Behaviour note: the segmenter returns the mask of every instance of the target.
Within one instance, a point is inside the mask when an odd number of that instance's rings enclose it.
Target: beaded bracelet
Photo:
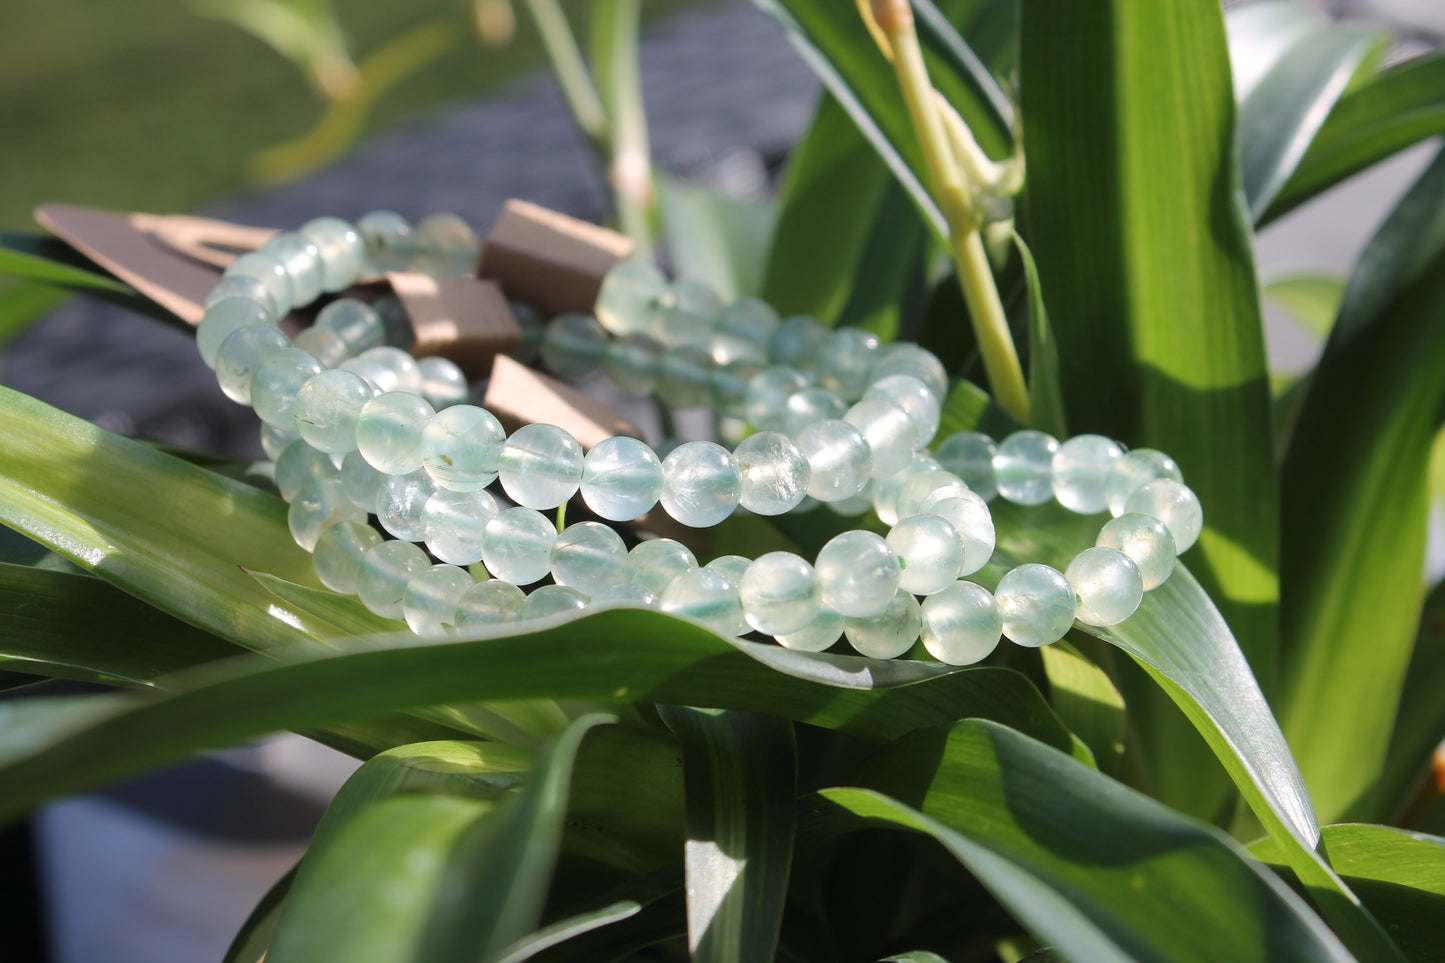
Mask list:
[[[700,284],[667,282],[651,265],[623,260],[606,275],[593,317],[563,314],[535,338],[554,373],[578,378],[602,366],[623,390],[638,394],[652,375],[678,407],[711,400],[767,430],[747,437],[733,453],[711,442],[684,442],[663,459],[636,438],[608,438],[584,456],[575,439],[553,425],[527,425],[507,437],[492,414],[469,404],[465,375],[445,358],[414,359],[387,341],[384,314],[348,298],[334,300],[293,343],[276,326],[291,309],[348,287],[365,272],[388,267],[457,274],[476,258],[477,239],[460,219],[436,215],[413,228],[397,215],[377,211],[352,226],[331,217],[313,221],[236,260],[208,298],[197,344],[229,396],[258,410],[293,534],[313,555],[321,582],[430,637],[484,624],[611,604],[643,604],[695,618],[726,636],[762,632],[793,648],[820,652],[844,634],[862,655],[892,659],[921,637],[931,656],[952,664],[972,664],[990,653],[1003,634],[1022,646],[1044,645],[1061,638],[1075,620],[1104,626],[1128,618],[1200,533],[1203,512],[1170,458],[1149,450],[1130,452],[1096,434],[1060,442],[1039,431],[1018,431],[998,445],[980,433],[955,434],[930,455],[923,447],[936,433],[947,376],[935,356],[914,345],[879,346],[869,334],[851,329],[832,332],[808,318],[782,321],[754,298],[726,306]],[[672,517],[700,528],[717,523],[738,506],[769,515],[803,508],[803,490],[852,512],[873,507],[891,532],[848,531],[827,542],[812,565],[791,553],[722,557],[701,568],[685,545],[660,537],[627,549],[615,530],[592,521],[558,531],[536,508],[557,508],[580,489],[587,505],[609,521],[636,519],[659,501]],[[994,532],[986,501],[997,495],[1020,504],[1059,503],[1084,515],[1108,509],[1116,516],[1063,572],[1033,562],[1013,568],[990,592],[962,577],[979,571],[993,554]],[[485,488],[498,478],[518,507],[505,508]],[[494,576],[477,583],[461,566],[478,561]],[[364,524],[372,511],[397,541]],[[555,583],[522,592],[550,574]]]

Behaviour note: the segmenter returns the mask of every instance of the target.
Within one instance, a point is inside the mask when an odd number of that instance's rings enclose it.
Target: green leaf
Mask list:
[[[633,900],[622,900],[591,911],[571,916],[542,928],[534,933],[522,938],[505,948],[497,958],[497,963],[518,963],[531,959],[540,952],[598,929],[636,916],[644,908]]]
[[[195,328],[101,270],[93,262],[79,254],[63,242],[47,236],[0,231],[0,275],[19,278],[80,293],[155,319],[174,327],[193,332]]]
[[[1346,280],[1338,276],[1319,273],[1303,273],[1277,278],[1263,285],[1262,292],[1265,298],[1283,308],[1306,332],[1322,342],[1329,334],[1339,310],[1345,292]]]
[[[1288,51],[1315,28],[1326,21],[1320,14],[1295,0],[1256,0],[1249,3],[1231,5],[1225,12],[1228,50],[1236,98],[1240,101],[1247,99],[1269,72]]]
[[[0,347],[8,342],[66,299],[66,293],[38,283],[0,281]]]
[[[917,30],[926,54],[929,70],[931,82],[957,110],[988,152],[998,158],[1007,153],[1016,121],[1013,105],[990,70],[955,26],[960,18],[947,16],[932,0],[910,0],[914,12]],[[946,1],[944,7],[951,8],[957,5]]]
[[[256,905],[232,941],[222,963],[263,963],[297,870],[295,865],[273,885]]]
[[[689,946],[693,963],[743,963],[775,957],[787,894],[793,844],[797,781],[797,761],[791,723],[750,713],[709,711],[679,706],[659,706],[660,715],[678,737],[681,746],[687,804],[686,868]]]
[[[1036,264],[1024,240],[1015,232],[1012,236],[1024,269],[1028,294],[1030,427],[1061,438],[1068,437],[1060,372],[1058,351],[1044,302]]]
[[[660,180],[661,204],[675,272],[679,276],[708,282],[728,303],[743,296],[756,296],[761,288],[764,267],[763,258],[772,229],[772,209],[766,201],[732,198],[702,186],[663,176]]]
[[[949,963],[945,959],[937,954],[927,951],[912,951],[907,953],[897,954],[879,961],[879,963]]]
[[[1108,675],[1065,640],[1040,649],[1044,669],[1050,684],[1050,702],[1068,727],[1090,748],[1101,770],[1115,776],[1124,751],[1125,725],[1125,704]]]
[[[302,585],[262,572],[248,572],[248,574],[276,598],[287,604],[289,608],[312,617],[331,628],[331,634],[343,636],[362,636],[398,631],[398,621],[379,616],[369,610],[356,596],[344,595],[325,589]]]

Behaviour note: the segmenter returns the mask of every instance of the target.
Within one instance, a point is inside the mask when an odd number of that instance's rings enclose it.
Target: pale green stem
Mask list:
[[[577,124],[602,156],[608,156],[609,126],[606,113],[566,17],[557,0],[527,0],[528,8],[536,24],[570,110]]]
[[[560,534],[565,530],[565,524],[567,503],[565,501],[557,508],[556,521],[556,530]]]
[[[650,260],[653,256],[653,221],[655,198],[649,139],[641,87],[638,37],[640,18],[640,0],[598,0],[593,7],[593,67],[604,108],[611,123],[612,148],[608,176],[613,192],[620,228],[636,245],[635,257]]]

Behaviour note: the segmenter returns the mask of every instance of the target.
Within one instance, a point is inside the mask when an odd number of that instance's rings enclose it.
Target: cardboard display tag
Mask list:
[[[442,278],[409,272],[388,274],[387,279],[410,320],[416,338],[410,354],[417,357],[440,355],[456,363],[471,381],[486,376],[492,368],[494,358],[505,354],[522,342],[521,331],[500,288],[493,282],[470,277]]]
[[[530,303],[547,319],[568,311],[591,312],[604,276],[616,262],[632,255],[635,244],[623,235],[520,200],[509,200],[484,241],[477,272],[480,277],[496,280],[509,297]]]

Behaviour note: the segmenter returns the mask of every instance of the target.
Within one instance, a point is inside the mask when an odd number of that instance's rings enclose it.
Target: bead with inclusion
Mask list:
[[[350,354],[358,356],[373,348],[385,346],[385,327],[376,312],[370,305],[352,298],[340,298],[323,307],[318,314],[313,327],[334,331],[346,345]]]
[[[420,359],[417,364],[421,382],[421,396],[437,411],[468,401],[470,389],[465,374],[453,361],[443,357],[433,356]]]
[[[985,434],[974,432],[961,432],[950,436],[940,444],[934,455],[941,466],[961,478],[969,488],[987,502],[992,500],[999,494],[994,468],[994,459],[997,453],[997,448],[992,438]]]
[[[537,509],[551,509],[560,506],[578,492],[584,469],[584,454],[580,445],[569,433],[556,426],[532,423],[514,432],[502,447],[498,459],[498,470],[502,485],[508,496],[522,506]]]
[[[313,553],[313,566],[319,579],[327,588],[344,595],[356,594],[357,580],[362,554],[384,540],[381,534],[362,522],[350,522],[342,521],[328,527],[318,537]]]
[[[820,608],[817,616],[810,624],[793,632],[775,635],[775,639],[784,647],[796,651],[821,652],[833,646],[843,634],[845,617],[824,605]]]
[[[936,398],[945,399],[948,392],[948,379],[947,372],[942,363],[932,352],[911,343],[899,342],[881,347],[869,376],[874,383],[892,375],[907,375],[917,378],[930,388]]]
[[[712,402],[712,388],[711,379],[714,365],[710,356],[704,348],[691,344],[683,344],[667,348],[662,355],[656,387],[657,396],[665,404],[673,408],[700,408],[710,406]]]
[[[1037,563],[1028,563],[1017,567],[1005,574],[996,587],[995,594],[1003,624],[1003,634],[1016,644],[1027,647],[1040,647],[1057,641],[1065,635],[1073,623],[1076,605],[1073,589],[1064,574],[1049,566]]]
[[[741,478],[740,502],[744,508],[757,514],[770,516],[784,514],[797,506],[806,495],[811,475],[811,469],[803,452],[785,435],[774,432],[760,432],[750,436],[738,445],[734,452]]]
[[[743,556],[733,555],[725,555],[714,559],[703,566],[721,572],[734,582],[740,584],[742,578],[753,561]]]
[[[885,399],[899,405],[907,414],[915,429],[919,446],[927,445],[933,440],[939,428],[941,415],[941,405],[938,396],[921,379],[908,375],[891,375],[874,382],[868,387],[864,397]]]
[[[1080,552],[1066,568],[1065,575],[1075,593],[1077,610],[1074,617],[1086,624],[1100,626],[1114,625],[1132,616],[1139,606],[1144,591],[1140,574],[1133,562],[1123,553],[1111,548],[1091,547]]]
[[[339,218],[321,217],[305,222],[297,232],[316,246],[320,265],[321,289],[329,294],[341,291],[355,282],[362,270],[365,255],[364,244],[359,233],[353,225]]]
[[[819,382],[849,402],[855,401],[862,397],[869,382],[869,374],[878,352],[879,341],[875,334],[853,327],[844,327],[836,330],[822,343],[818,356]]]
[[[786,426],[787,402],[793,394],[807,387],[807,379],[799,372],[786,366],[776,365],[757,373],[750,381],[743,398],[743,415],[758,430],[784,430]]]
[[[235,331],[254,325],[274,325],[277,319],[258,301],[245,297],[234,297],[218,301],[206,309],[202,319],[196,331],[197,350],[206,365],[214,369],[217,362],[217,354],[224,341]]]
[[[966,485],[955,475],[940,468],[911,473],[898,496],[896,503],[897,514],[901,518],[924,511],[924,505],[944,498],[966,494],[968,490]]]
[[[357,594],[365,606],[374,613],[385,618],[403,619],[402,599],[407,585],[414,576],[429,568],[431,564],[422,550],[409,541],[384,541],[363,553],[357,577]]]
[[[939,464],[927,450],[922,450],[915,453],[903,470],[891,476],[877,479],[871,485],[873,496],[873,506],[881,521],[886,525],[895,524],[901,516],[898,510],[898,500],[910,478],[917,472],[941,468]]]
[[[734,455],[721,446],[705,440],[683,443],[672,451],[662,463],[663,485],[660,500],[665,511],[678,522],[691,527],[704,528],[713,526],[730,516],[741,500],[741,476]]]
[[[795,392],[786,399],[783,415],[783,432],[796,438],[806,427],[817,422],[828,420],[841,420],[848,409],[843,399],[830,390],[820,387],[807,387]]]
[[[494,496],[483,490],[455,491],[441,489],[432,493],[427,499],[422,511],[423,538],[429,551],[443,561],[458,565],[472,565],[483,558],[483,541],[486,523],[501,510]]]
[[[998,447],[993,463],[999,493],[1008,501],[1023,505],[1037,505],[1045,503],[1053,497],[1052,476],[1053,457],[1059,447],[1057,440],[1041,431],[1023,430],[1009,435]]]
[[[350,357],[351,353],[339,335],[330,329],[320,328],[313,325],[299,332],[293,340],[293,345],[312,354],[327,368],[337,367]]]
[[[458,604],[461,598],[475,583],[468,572],[453,565],[435,564],[415,575],[406,585],[402,599],[403,615],[408,625],[415,634],[424,639],[436,639],[455,635],[454,623]]]
[[[527,596],[519,587],[505,580],[493,579],[476,583],[462,595],[457,604],[454,626],[460,631],[514,622],[520,619]]]
[[[522,607],[521,619],[530,619],[545,618],[566,613],[574,613],[582,611],[587,607],[588,600],[584,594],[571,587],[559,585],[547,585],[535,589],[526,599]]]
[[[982,587],[972,582],[960,581],[923,601],[921,635],[925,648],[933,658],[950,665],[969,665],[979,662],[993,652],[1001,638],[1002,620],[994,596]]]
[[[864,617],[877,614],[891,601],[900,583],[901,569],[897,555],[883,538],[872,532],[853,530],[836,536],[824,545],[816,557],[815,565],[822,591],[822,604],[846,617]]]
[[[786,552],[769,552],[749,564],[740,581],[739,594],[746,620],[755,630],[772,635],[781,635],[802,630],[817,617],[821,606],[821,584],[816,571],[807,561],[794,554]]]
[[[932,595],[952,585],[962,567],[964,554],[958,533],[948,521],[935,514],[915,514],[904,518],[891,528],[886,541],[899,558],[901,567],[900,588],[914,595]]]
[[[857,428],[867,441],[872,453],[871,478],[885,478],[897,473],[906,467],[918,447],[916,429],[903,408],[884,398],[866,397],[848,409],[842,420]]]
[[[1160,479],[1150,482],[1136,490],[1126,503],[1125,512],[1140,513],[1157,519],[1165,525],[1173,539],[1177,554],[1182,554],[1193,545],[1202,531],[1203,521],[1202,507],[1196,494],[1181,482],[1171,479]]]
[[[552,549],[550,568],[554,581],[558,584],[572,587],[589,597],[620,580],[627,560],[627,549],[622,539],[613,529],[595,522],[582,522],[568,526],[557,538]]]
[[[272,298],[272,294],[265,285],[254,277],[241,275],[223,276],[223,278],[207,292],[202,306],[207,309],[219,301],[236,297],[248,298],[257,302],[265,308],[273,320],[281,318],[282,312],[279,306]]]
[[[292,284],[282,263],[268,254],[257,251],[241,255],[224,270],[223,278],[240,277],[253,278],[265,287],[278,316],[284,316],[297,302],[293,298]]]
[[[700,280],[684,278],[674,282],[650,333],[659,341],[669,347],[688,345],[704,349],[705,355],[713,328],[722,309],[721,299],[711,287]]]
[[[671,614],[684,616],[701,622],[714,632],[727,637],[736,637],[749,631],[739,599],[737,585],[720,572],[704,568],[693,568],[676,576],[661,593],[659,601],[662,610]]]
[[[296,440],[289,445],[275,458],[274,481],[278,491],[283,499],[290,502],[300,490],[313,481],[338,477],[338,470],[328,455],[316,449],[303,440]]]
[[[604,371],[615,386],[625,394],[634,397],[645,397],[653,393],[661,370],[662,346],[646,334],[635,334],[610,340],[605,349],[602,362]]]
[[[250,387],[255,368],[272,355],[287,348],[289,344],[287,337],[273,326],[255,323],[231,333],[221,345],[216,358],[215,370],[221,390],[232,400],[250,406]]]
[[[347,499],[339,481],[335,477],[314,480],[303,487],[291,501],[288,511],[288,526],[295,542],[308,552],[314,549],[318,539],[324,529],[339,522],[360,522],[365,520],[365,514]]]
[[[805,374],[816,373],[818,366],[818,357],[824,343],[831,335],[830,330],[811,317],[799,315],[784,319],[770,336],[768,344],[768,360],[774,365],[786,366]]]
[[[286,448],[300,438],[299,434],[293,431],[285,431],[263,422],[259,432],[259,438],[263,451],[268,459],[275,461]]]
[[[500,453],[506,437],[500,422],[486,409],[470,405],[456,405],[437,412],[427,423],[422,432],[421,453],[423,467],[436,481],[440,487],[455,491],[473,491],[489,486],[497,477]]]
[[[374,513],[377,509],[383,480],[388,477],[379,472],[367,462],[358,451],[351,451],[344,456],[340,470],[340,478],[348,498],[358,507],[369,513]]]
[[[693,553],[682,544],[672,539],[658,538],[641,542],[630,550],[624,574],[625,579],[651,596],[659,596],[676,576],[698,566]]]
[[[993,553],[996,542],[996,531],[987,504],[973,492],[949,493],[937,500],[925,500],[922,511],[941,517],[950,523],[958,535],[963,557],[959,572],[960,576],[973,574],[987,564]]]
[[[826,503],[840,501],[857,495],[868,482],[872,463],[871,451],[865,438],[855,427],[841,420],[824,420],[810,425],[797,435],[797,445],[807,458],[811,471],[808,494]]]
[[[305,441],[320,451],[336,454],[343,454],[357,447],[356,430],[358,418],[364,406],[373,396],[370,386],[356,374],[340,370],[327,370],[313,376],[298,392],[293,411],[299,432]]]
[[[341,367],[359,375],[369,382],[380,394],[399,391],[417,395],[421,393],[422,381],[419,368],[415,360],[406,352],[394,347],[385,345],[369,349],[343,363]]]
[[[548,369],[556,376],[570,380],[582,379],[601,368],[609,338],[603,326],[593,316],[577,313],[566,313],[554,319],[546,328],[541,343],[541,356]]]
[[[643,515],[656,505],[663,486],[663,474],[660,460],[650,446],[636,439],[620,436],[606,439],[594,446],[584,459],[583,474],[580,489],[583,499],[590,509],[601,517],[613,521],[627,521]]]
[[[1053,457],[1052,464],[1054,497],[1066,508],[1080,514],[1093,514],[1104,511],[1106,507],[1105,481],[1112,467],[1123,455],[1123,449],[1109,438],[1094,434],[1074,436],[1062,443]]]
[[[1173,539],[1164,523],[1148,515],[1135,513],[1127,513],[1105,523],[1096,540],[1096,546],[1118,550],[1129,557],[1139,571],[1144,592],[1159,586],[1171,576],[1177,553]]]
[[[531,508],[517,507],[504,510],[487,521],[484,531],[482,548],[484,565],[493,576],[520,585],[528,585],[548,575],[552,547],[557,537],[555,526],[544,516]]]
[[[768,340],[779,324],[778,316],[768,304],[754,297],[743,297],[726,306],[718,317],[710,344],[711,353],[716,364],[721,365],[736,360],[766,361]]]
[[[425,536],[424,511],[429,499],[437,490],[434,481],[423,471],[419,470],[406,475],[384,475],[377,502],[376,515],[383,528],[398,538],[414,542],[422,541]]]
[[[371,465],[387,475],[405,475],[416,471],[422,467],[421,443],[423,431],[435,412],[426,401],[414,394],[404,391],[388,391],[374,397],[363,406],[356,425],[357,448]]]
[[[900,588],[882,610],[870,616],[848,617],[845,622],[844,632],[851,646],[860,654],[874,659],[891,659],[906,653],[918,639],[921,631],[921,608],[917,598]]]
[[[283,232],[274,236],[263,245],[261,252],[270,255],[282,264],[292,285],[293,304],[298,307],[309,304],[317,298],[321,291],[321,266],[318,246],[296,232]]]
[[[649,262],[640,260],[625,260],[619,262],[608,271],[600,287],[594,309],[598,319],[607,330],[616,335],[646,334],[653,325],[654,319],[660,312],[661,302],[668,293],[668,284],[661,272]]]
[[[1117,517],[1125,512],[1128,501],[1137,490],[1153,480],[1169,479],[1180,483],[1183,478],[1182,473],[1173,459],[1163,452],[1147,448],[1130,451],[1113,463],[1105,479],[1105,499],[1111,514]]]
[[[382,210],[366,213],[356,223],[357,230],[363,239],[368,271],[405,270],[417,253],[414,235],[411,225],[405,218],[394,212]]]

